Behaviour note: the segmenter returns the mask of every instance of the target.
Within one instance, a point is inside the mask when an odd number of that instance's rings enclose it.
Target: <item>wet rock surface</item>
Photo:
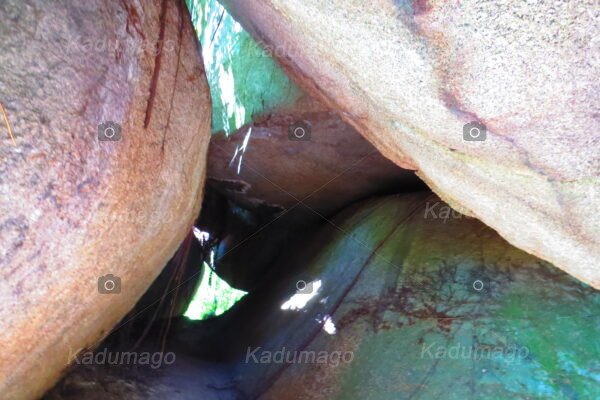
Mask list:
[[[237,387],[252,397],[259,394],[266,399],[346,399],[350,398],[405,399],[442,397],[455,399],[540,398],[594,398],[600,395],[596,376],[600,347],[596,337],[600,321],[600,294],[547,263],[516,249],[478,221],[455,213],[431,213],[431,206],[440,200],[430,194],[391,197],[370,201],[334,220],[337,227],[326,228],[300,259],[301,267],[295,275],[287,276],[279,286],[269,281],[271,297],[249,295],[227,317],[247,339],[237,355],[240,359],[236,367]],[[294,287],[298,279],[313,283],[314,292],[294,301]],[[303,351],[304,355],[320,361],[299,361]]]
[[[172,392],[177,398],[270,399],[386,399],[447,398],[451,399],[546,398],[597,398],[600,394],[595,373],[599,366],[600,347],[596,338],[600,322],[600,295],[593,288],[581,283],[550,264],[514,248],[481,222],[452,211],[433,194],[427,192],[374,199],[344,209],[305,246],[282,255],[278,261],[288,267],[265,278],[263,287],[250,294],[221,317],[196,323],[176,333],[177,339],[168,345],[184,363],[160,367],[152,380],[147,374],[132,381],[147,385],[145,393]],[[195,385],[176,380],[203,371]],[[304,280],[312,289],[299,291],[297,281]]]

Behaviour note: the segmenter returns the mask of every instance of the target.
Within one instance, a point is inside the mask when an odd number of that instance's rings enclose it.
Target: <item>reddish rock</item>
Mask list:
[[[12,144],[2,119],[0,132],[0,338],[3,348],[0,364],[0,399],[36,399],[58,379],[73,355],[85,348],[93,348],[134,305],[180,244],[199,211],[204,178],[207,146],[210,132],[210,99],[198,46],[184,1],[88,2],[4,1],[0,6],[0,66],[0,93],[16,143]],[[121,124],[121,141],[98,141],[98,125],[110,121]],[[99,277],[112,274],[121,278],[121,294],[99,294]]]
[[[255,122],[242,128],[232,136],[216,135],[211,140],[208,159],[208,177],[212,186],[240,205],[249,209],[255,209],[261,206],[288,211],[299,224],[309,221],[322,221],[343,206],[371,195],[389,192],[413,190],[421,184],[414,173],[398,167],[384,157],[354,129],[348,125],[336,114],[315,100],[305,97],[293,110],[286,109],[263,117],[258,117]],[[306,133],[302,140],[293,136],[296,128],[304,129]]]
[[[214,210],[206,216],[214,221],[203,228],[222,240],[217,252],[216,271],[236,288],[249,291],[259,284],[269,271],[282,248],[293,242],[299,243],[305,240],[318,224],[327,224],[331,215],[342,207],[372,195],[413,190],[423,185],[413,172],[400,168],[385,158],[353,128],[345,123],[339,116],[312,98],[305,96],[292,108],[283,109],[270,115],[256,118],[254,122],[229,137],[214,135],[211,140],[208,159],[209,188],[224,197],[213,198]],[[295,128],[306,129],[303,141],[292,135]]]
[[[518,247],[547,260],[587,283],[600,289],[600,195],[600,143],[598,113],[600,98],[597,87],[598,67],[594,36],[598,28],[594,1],[553,3],[476,2],[433,2],[347,1],[227,0],[226,4],[237,19],[258,39],[275,50],[281,64],[303,89],[337,111],[387,157],[404,167],[414,169],[423,180],[446,201],[481,220]],[[486,141],[464,140],[463,126],[471,122],[487,125]]]

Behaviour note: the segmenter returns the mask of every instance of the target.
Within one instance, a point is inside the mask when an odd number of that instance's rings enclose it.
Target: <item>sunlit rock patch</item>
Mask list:
[[[314,0],[222,0],[227,8],[252,35],[266,45],[283,50],[277,59],[303,90],[329,105],[354,126],[386,156],[404,168],[414,169],[429,187],[448,202],[465,209],[516,246],[546,260],[592,286],[600,289],[600,213],[600,142],[597,135],[600,98],[598,89],[597,6],[593,0],[554,2],[400,1]],[[466,128],[474,123],[485,127],[486,134],[475,139]]]
[[[255,114],[264,114],[277,107],[294,104],[301,94],[300,90],[291,82],[274,60],[275,49],[263,48],[246,32],[216,0],[186,0],[202,49],[207,76],[212,96],[213,111],[212,132],[223,132],[230,134],[251,121]]]
[[[210,136],[210,95],[190,16],[183,2],[146,0],[134,1],[36,1],[4,0],[0,2],[0,100],[4,112],[0,124],[0,314],[0,399],[35,399],[57,382],[67,367],[69,352],[96,346],[135,305],[182,243],[199,211],[205,179],[206,153]],[[7,135],[6,121],[10,121],[14,144]],[[107,276],[116,284],[107,291]]]

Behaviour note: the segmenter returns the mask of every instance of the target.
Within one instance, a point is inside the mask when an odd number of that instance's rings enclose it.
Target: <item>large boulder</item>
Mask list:
[[[268,276],[260,289],[249,294],[224,315],[199,322],[177,333],[178,342],[148,343],[144,351],[173,351],[174,362],[157,366],[81,363],[48,395],[48,399],[228,399],[363,399],[384,400],[445,398],[452,399],[599,399],[598,374],[600,345],[596,339],[600,318],[600,293],[544,261],[515,248],[477,220],[458,214],[430,193],[372,199],[347,209],[302,246],[292,251],[288,246],[279,261],[281,274]],[[297,281],[313,282],[313,290],[298,290]],[[190,357],[193,351],[203,359]]]
[[[446,201],[483,221],[516,246],[549,261],[585,282],[600,288],[600,215],[600,145],[598,111],[600,104],[597,77],[600,72],[594,35],[600,29],[594,1],[574,2],[521,3],[460,1],[434,2],[346,1],[226,0],[229,9],[254,36],[268,46],[301,87],[336,110],[384,154],[398,164],[414,170]],[[473,122],[487,126],[487,140],[464,140],[464,125]]]
[[[272,207],[281,210],[288,210],[295,224],[303,224],[309,221],[321,221],[351,203],[377,194],[411,191],[423,186],[413,172],[399,167],[384,157],[352,127],[347,124],[335,113],[313,98],[305,96],[293,106],[274,111],[266,115],[255,116],[254,121],[229,136],[217,133],[211,140],[208,158],[208,177],[212,186],[240,205],[246,208]]]
[[[336,114],[309,96],[304,96],[292,107],[280,108],[266,115],[255,116],[253,121],[231,135],[214,134],[211,140],[208,157],[208,188],[224,197],[214,200],[221,208],[229,208],[224,212],[214,211],[206,216],[214,220],[214,226],[204,229],[222,239],[217,253],[216,271],[235,287],[249,291],[262,280],[280,251],[310,235],[313,226],[326,223],[326,219],[346,205],[370,196],[418,189],[425,187],[412,171],[402,169],[384,157],[352,127],[347,124]],[[301,130],[304,137],[296,137],[293,130]]]
[[[5,399],[38,398],[58,377],[79,350],[94,347],[135,303],[157,275],[189,231],[200,207],[210,126],[210,104],[208,88],[193,28],[184,2],[144,0],[138,2],[68,1],[60,2],[8,0],[0,3],[0,90],[7,121],[0,117],[0,326],[0,340],[3,349],[0,364],[0,398]],[[101,278],[109,274],[120,278],[120,294],[102,294]],[[8,125],[16,139],[14,145],[9,137]],[[118,138],[118,123],[121,127],[121,140],[103,140]]]
[[[596,339],[600,318],[600,293],[546,262],[514,248],[481,222],[458,213],[429,193],[375,199],[352,207],[337,217],[298,252],[283,256],[279,262],[287,266],[285,277],[264,282],[268,290],[252,292],[221,319],[225,327],[218,335],[223,348],[211,350],[218,354],[228,354],[234,364],[231,388],[237,388],[249,398],[280,399],[377,399],[446,398],[451,399],[546,398],[598,398],[600,394],[597,374],[600,344]],[[306,288],[297,286],[301,279],[309,284]],[[208,349],[199,342],[197,349]]]

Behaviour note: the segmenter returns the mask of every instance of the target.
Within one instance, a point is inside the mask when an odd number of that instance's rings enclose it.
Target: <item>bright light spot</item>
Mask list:
[[[253,127],[249,127],[248,132],[247,132],[245,137],[241,148],[244,152],[246,151],[250,136],[251,136],[252,128]]]
[[[245,120],[245,107],[237,101],[235,90],[235,80],[231,64],[226,68],[220,64],[218,73],[219,85],[221,89],[221,99],[224,105],[226,113],[223,117],[224,129],[228,135],[237,129],[238,124],[242,124]]]
[[[243,27],[236,21],[234,21],[233,30],[234,32],[239,33],[243,31]]]
[[[252,127],[249,127],[247,131],[241,146],[236,146],[236,148],[233,156],[229,163],[229,167],[230,166],[234,163],[239,154],[239,156],[237,168],[237,172],[238,176],[240,174],[243,156],[245,152],[247,149],[249,141],[252,131]]]
[[[239,175],[241,170],[241,166],[243,157],[243,154],[242,154],[239,159],[237,170],[237,174]]]
[[[205,231],[202,231],[196,227],[193,227],[193,233],[200,243],[200,244],[204,245],[204,243],[210,239],[210,233]]]
[[[186,317],[193,320],[202,320],[211,317],[220,315],[229,309],[248,292],[235,289],[213,272],[205,262],[203,274],[195,294],[184,315]]]
[[[323,326],[323,330],[327,333],[331,335],[335,335],[336,333],[336,328],[334,323],[332,319],[329,315],[324,316]]]
[[[229,166],[231,166],[234,162],[238,154],[239,150],[240,149],[236,146],[233,157],[232,158],[229,163]]]
[[[309,283],[301,290],[297,290],[297,292],[293,295],[285,302],[281,306],[281,310],[298,310],[304,308],[309,301],[317,294],[322,284],[320,279]]]

